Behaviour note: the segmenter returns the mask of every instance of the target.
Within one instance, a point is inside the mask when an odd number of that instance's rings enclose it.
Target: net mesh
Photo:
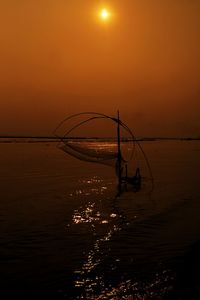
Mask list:
[[[60,143],[59,148],[68,154],[75,157],[76,158],[84,161],[96,163],[99,163],[110,166],[115,166],[118,156],[117,147],[116,143],[100,142],[101,141],[96,142],[84,141],[77,141],[63,140],[61,144]]]
[[[116,168],[117,162],[119,159],[119,150],[118,145],[128,138],[134,140],[131,132],[126,125],[122,123],[119,119],[115,118],[102,114],[96,113],[87,112],[70,116],[60,123],[55,132],[58,137],[60,137],[61,142],[58,147],[66,153],[74,157],[84,161],[104,164]],[[106,138],[99,138],[97,133],[99,129],[102,134],[106,134],[110,131],[108,129],[111,124],[112,130],[112,137]],[[86,133],[85,135],[92,129],[95,134],[96,138],[95,139],[82,137],[81,139],[76,136]],[[122,152],[122,143],[120,146],[121,151],[120,156],[120,161],[122,165],[127,159]],[[120,140],[118,140],[117,131],[117,126],[121,127],[120,128]],[[97,127],[95,132],[95,122],[98,122]],[[103,125],[104,130],[101,130],[101,125]],[[105,127],[105,121],[109,121],[108,122]],[[131,142],[131,146],[133,149],[133,142]]]
[[[147,158],[139,142],[135,140],[135,138],[132,132],[125,123],[124,123],[118,118],[108,116],[103,114],[91,112],[85,112],[69,116],[58,125],[54,132],[57,137],[60,138],[59,148],[66,153],[80,160],[88,162],[103,164],[115,168],[116,174],[118,176],[127,176],[128,164],[130,165],[135,164],[129,169],[136,170],[139,168],[140,159],[148,170],[153,189],[153,178],[150,166]],[[114,135],[110,139],[101,137],[91,138],[85,137],[84,133],[88,134],[90,129],[92,130],[92,134],[94,134],[94,123],[97,121],[109,121],[110,125],[114,128]],[[109,132],[108,127],[102,127],[98,125],[97,128],[100,132],[104,134]],[[89,124],[89,127],[84,127]],[[104,128],[104,130],[100,129]]]

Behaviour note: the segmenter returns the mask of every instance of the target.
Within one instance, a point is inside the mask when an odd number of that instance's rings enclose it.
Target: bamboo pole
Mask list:
[[[122,176],[121,171],[121,149],[120,134],[120,122],[119,109],[118,112],[118,119],[117,117],[118,121],[117,132],[118,148],[118,189],[120,195],[121,192]]]

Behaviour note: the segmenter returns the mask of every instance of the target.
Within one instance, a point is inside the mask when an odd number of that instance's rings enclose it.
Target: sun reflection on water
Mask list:
[[[118,300],[122,299],[127,300],[143,300],[148,299],[155,300],[153,299],[161,300],[168,295],[168,297],[172,291],[173,293],[173,287],[175,280],[175,275],[172,271],[167,269],[162,271],[161,273],[156,273],[152,279],[149,282],[135,281],[131,279],[126,280],[122,280],[115,288],[110,285],[106,286],[104,282],[101,277],[96,276],[96,282],[94,282],[90,279],[86,279],[82,281],[77,281],[77,287],[81,287],[85,286],[85,294],[79,297],[79,295],[76,299],[104,300]],[[93,293],[93,292],[98,284],[100,289],[98,294]],[[169,297],[166,299],[170,299]]]
[[[83,204],[73,212],[70,227],[74,226],[78,226],[78,231],[83,233],[87,232],[88,236],[92,236],[90,240],[92,243],[90,249],[86,252],[83,248],[83,259],[78,268],[74,270],[74,286],[76,290],[76,296],[72,299],[94,299],[98,300],[109,299],[115,300],[122,299],[133,300],[154,299],[162,299],[162,296],[170,291],[171,283],[174,279],[170,271],[166,271],[161,274],[155,274],[155,276],[150,282],[146,283],[124,277],[124,274],[121,274],[118,283],[113,283],[112,277],[108,283],[106,276],[115,276],[124,260],[119,257],[112,257],[112,242],[115,236],[121,231],[127,228],[131,224],[127,216],[124,212],[120,210],[113,197],[109,195],[109,188],[110,182],[106,182],[98,177],[94,177],[89,179],[84,179],[80,182],[82,187],[75,191],[72,196],[79,198]],[[133,215],[132,222],[137,219],[137,215]],[[106,267],[107,271],[104,270]]]
[[[86,197],[86,204],[79,207],[79,209],[74,210],[72,217],[72,225],[86,226],[94,238],[91,248],[87,254],[84,254],[85,257],[80,268],[74,271],[75,281],[74,283],[76,288],[80,290],[84,295],[82,299],[91,299],[92,296],[96,291],[104,289],[105,285],[103,276],[99,270],[101,267],[105,258],[110,251],[110,247],[109,243],[114,235],[121,230],[125,223],[127,227],[128,223],[124,216],[117,211],[113,209],[111,204],[111,211],[105,209],[104,205],[105,201],[112,203],[112,198],[106,198],[108,187],[100,178],[94,178],[81,181],[85,184],[83,190],[75,191],[77,197]],[[115,269],[116,265],[112,265],[110,269]],[[116,264],[121,260],[118,258],[115,262]]]

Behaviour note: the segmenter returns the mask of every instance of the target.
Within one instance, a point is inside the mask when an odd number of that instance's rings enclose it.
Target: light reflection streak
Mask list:
[[[104,185],[103,184],[103,180],[99,178],[96,176],[93,177],[89,179],[83,179],[79,180],[80,186],[82,185],[84,188],[73,191],[75,192],[70,192],[69,195],[71,197],[78,196],[82,195],[83,197],[86,196],[90,196],[94,194],[99,195],[103,195],[106,190],[107,192],[108,187]],[[113,182],[108,182],[105,184],[109,185],[113,185]]]
[[[86,256],[84,261],[80,269],[73,271],[76,277],[75,286],[80,292],[80,296],[75,299],[106,300],[104,299],[117,300],[122,299],[129,300],[133,300],[156,299],[160,300],[171,291],[174,284],[175,278],[173,272],[169,270],[164,270],[163,272],[155,274],[155,276],[148,282],[135,281],[131,279],[123,280],[118,285],[114,287],[106,283],[104,276],[100,269],[103,264],[103,260],[111,249],[109,248],[109,244],[105,248],[105,243],[109,243],[115,233],[121,231],[128,223],[124,215],[116,211],[110,213],[107,217],[107,222],[104,224],[103,213],[98,209],[97,211],[96,203],[90,203],[89,205],[82,209],[82,213],[89,214],[89,219],[92,226],[92,230],[96,233],[97,237],[91,249]],[[117,268],[117,264],[121,262],[120,258],[115,258],[115,261],[110,264],[109,268],[113,273]],[[106,225],[106,232],[102,235],[97,234],[97,227]],[[87,223],[87,221],[84,219],[75,224]]]
[[[152,279],[148,282],[134,281],[130,279],[123,281],[115,287],[110,286],[106,287],[101,277],[96,278],[99,282],[101,286],[100,290],[99,295],[92,293],[94,288],[97,284],[88,279],[79,282],[81,288],[84,284],[88,287],[85,288],[85,295],[80,297],[82,299],[99,300],[118,300],[122,299],[129,300],[135,300],[154,299],[161,300],[172,292],[175,280],[175,274],[170,270],[164,270],[160,273],[156,273]]]
[[[112,239],[113,235],[121,230],[125,223],[126,227],[128,223],[125,217],[115,209],[109,213],[106,214],[103,209],[103,207],[99,207],[100,202],[99,204],[97,200],[94,202],[89,202],[84,206],[80,207],[80,209],[74,211],[72,218],[72,222],[76,225],[87,224],[91,226],[91,232],[96,238],[94,242],[92,247],[86,256],[80,269],[74,271],[76,278],[75,283],[75,287],[83,291],[84,299],[91,299],[92,295],[98,290],[103,290],[105,285],[104,281],[103,276],[95,276],[99,273],[98,269],[101,265],[104,259],[108,254],[110,250],[109,243],[105,248],[105,243],[107,243]],[[99,190],[104,192],[108,189],[103,185],[97,188],[92,186],[90,190],[93,194],[97,193]],[[117,267],[112,265],[111,267],[113,271]],[[87,184],[91,184],[91,180],[87,180]],[[119,263],[120,259],[116,259],[115,263]],[[82,192],[77,195],[81,196]]]
[[[117,207],[116,203],[114,202],[110,212],[102,206],[105,199],[105,193],[108,191],[104,181],[96,177],[82,181],[84,188],[75,191],[75,195],[86,200],[86,204],[75,210],[72,216],[72,223],[76,226],[81,226],[85,224],[92,234],[95,239],[91,248],[85,256],[82,266],[74,271],[75,280],[74,281],[75,287],[79,296],[75,299],[88,299],[92,300],[109,299],[116,300],[120,299],[135,300],[152,299],[162,299],[160,296],[167,292],[167,289],[170,289],[170,283],[174,278],[167,273],[156,275],[156,278],[149,283],[143,283],[131,280],[121,280],[121,283],[115,287],[107,285],[102,268],[104,265],[104,261],[110,252],[111,250],[110,242],[114,236],[129,225],[126,215],[121,212]],[[115,257],[113,261],[110,262],[109,268],[111,272],[116,272],[118,265],[121,261],[119,257]],[[111,202],[112,202],[111,198],[106,199]],[[134,219],[138,218],[135,214]]]

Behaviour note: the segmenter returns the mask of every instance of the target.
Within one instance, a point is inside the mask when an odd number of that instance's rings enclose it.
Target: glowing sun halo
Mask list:
[[[100,15],[100,16],[103,20],[107,20],[108,19],[110,15],[107,9],[102,9]]]

